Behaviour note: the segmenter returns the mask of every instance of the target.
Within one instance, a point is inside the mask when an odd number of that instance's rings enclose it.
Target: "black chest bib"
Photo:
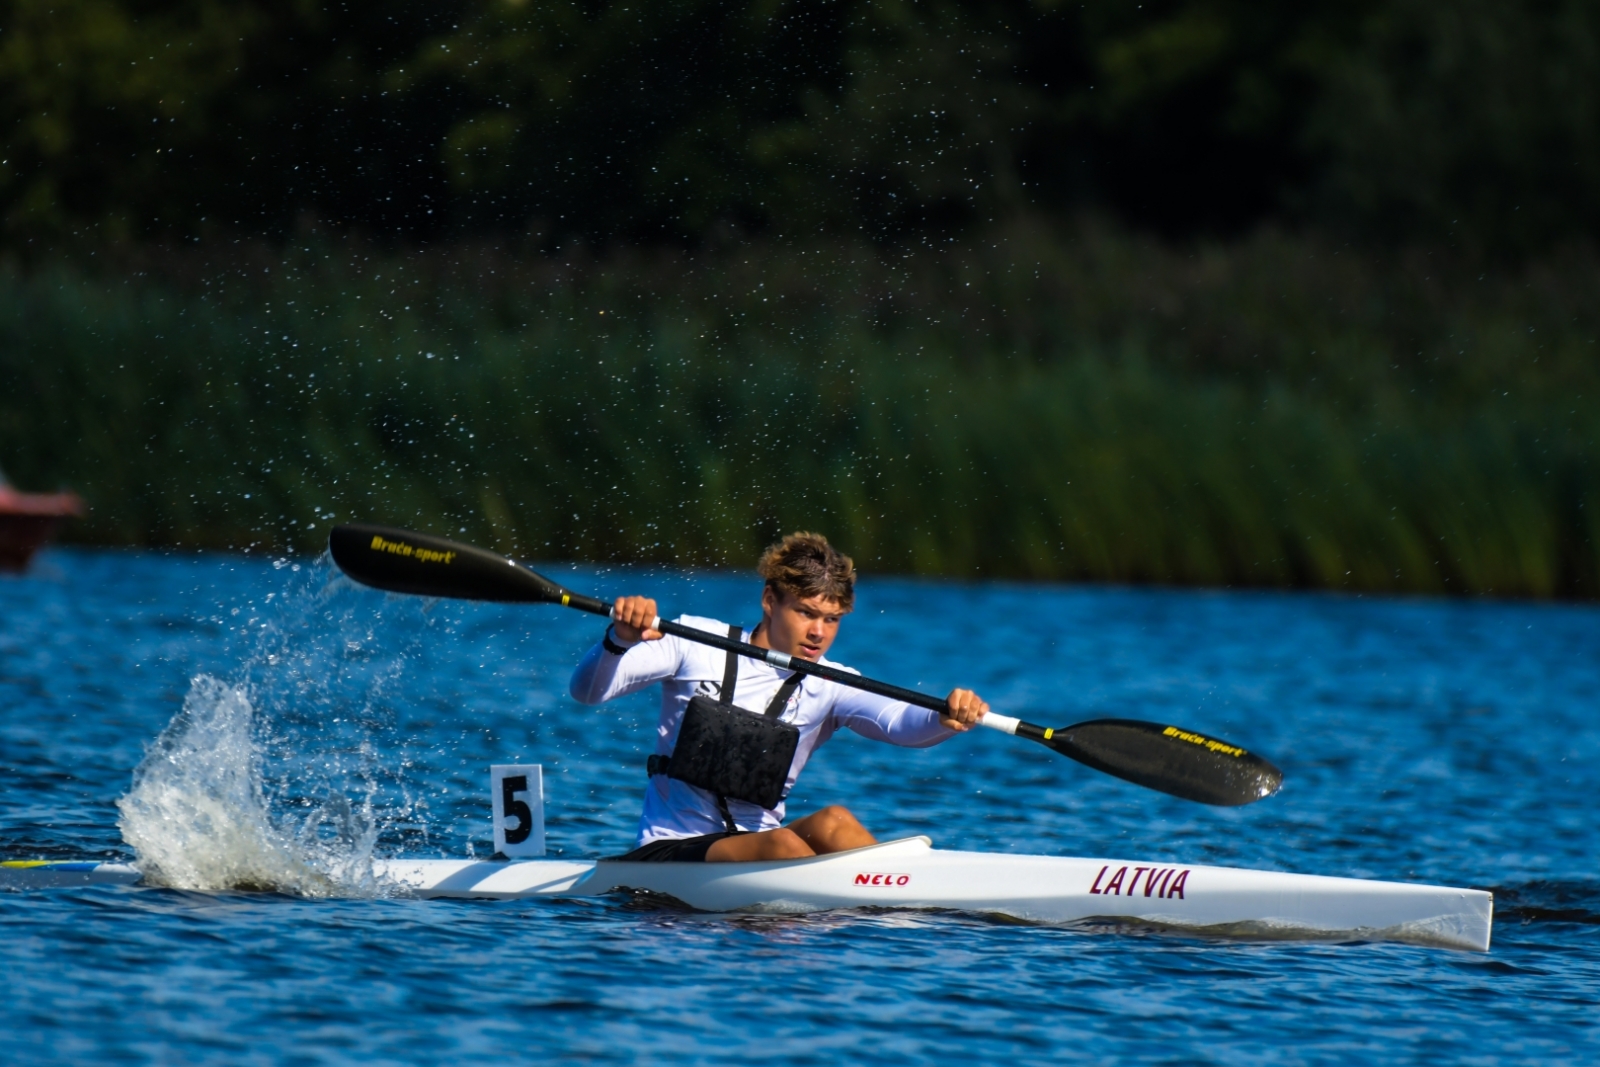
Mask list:
[[[706,790],[716,795],[730,829],[734,829],[723,798],[732,798],[772,809],[782,801],[788,773],[799,742],[799,727],[778,720],[803,677],[797,672],[782,684],[763,714],[752,712],[732,704],[740,657],[729,651],[719,700],[696,694],[688,703],[673,752],[669,757],[651,757],[649,770]],[[742,633],[738,626],[729,626],[729,637],[737,641]]]

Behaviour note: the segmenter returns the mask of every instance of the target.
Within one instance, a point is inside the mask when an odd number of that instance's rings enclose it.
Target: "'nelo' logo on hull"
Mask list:
[[[1105,865],[1101,868],[1089,890],[1089,894],[1134,896],[1142,875],[1145,883],[1143,894],[1146,898],[1153,896],[1164,899],[1185,899],[1186,881],[1191,869],[1166,868],[1142,866],[1134,867],[1131,879],[1127,877],[1129,868],[1122,865],[1102,887],[1109,866]]]
[[[373,550],[413,558],[421,562],[440,562],[446,564],[450,564],[458,553],[452,551],[440,551],[416,547],[402,542],[388,541],[375,534],[369,547]]]
[[[860,886],[887,887],[903,887],[909,883],[911,876],[907,874],[879,873],[858,873],[855,877],[855,885]]]

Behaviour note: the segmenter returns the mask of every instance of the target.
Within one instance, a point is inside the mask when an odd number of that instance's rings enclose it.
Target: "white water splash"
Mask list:
[[[357,809],[340,793],[321,803],[299,802],[305,818],[297,820],[275,814],[262,778],[263,745],[249,691],[204,675],[194,678],[181,711],[157,739],[135,772],[131,791],[118,801],[123,839],[135,849],[146,881],[168,887],[211,891],[235,889],[270,890],[308,896],[365,895],[379,890],[371,873],[377,830],[369,798]]]

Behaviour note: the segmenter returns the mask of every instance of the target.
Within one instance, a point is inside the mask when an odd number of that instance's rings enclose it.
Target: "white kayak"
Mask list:
[[[1481,890],[1207,866],[937,850],[921,836],[803,860],[739,863],[636,863],[619,861],[390,859],[374,862],[376,879],[414,897],[510,899],[591,896],[619,890],[650,891],[708,912],[798,912],[865,907],[946,909],[1048,923],[1112,920],[1240,938],[1392,940],[1488,951],[1494,898]],[[16,861],[0,864],[0,886],[35,887],[138,882],[140,874],[133,865]]]

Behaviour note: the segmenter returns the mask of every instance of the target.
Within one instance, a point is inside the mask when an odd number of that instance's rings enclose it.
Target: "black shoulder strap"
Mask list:
[[[738,670],[738,655],[732,651],[728,651],[723,679],[720,692],[721,703],[730,704],[734,703],[734,693]],[[741,640],[742,630],[738,625],[730,624],[728,634],[729,639],[736,641]]]
[[[801,673],[796,671],[780,687],[770,702],[764,713],[768,718],[780,718],[790,698],[803,679]],[[737,679],[739,656],[730,650],[727,654],[725,670],[720,693],[721,702],[727,704],[734,703],[734,692]],[[736,625],[729,625],[729,636],[730,640],[740,640],[743,631]]]
[[[729,651],[726,659],[725,670],[720,693],[721,703],[732,705],[734,700],[739,658],[736,653]],[[731,813],[725,795],[717,794],[715,798],[728,834],[737,833],[739,829]],[[728,634],[730,640],[739,641],[742,636],[742,629],[736,624],[730,624]]]
[[[797,670],[780,687],[769,704],[764,713],[766,717],[775,719],[781,716],[791,696],[803,679],[802,674]]]

